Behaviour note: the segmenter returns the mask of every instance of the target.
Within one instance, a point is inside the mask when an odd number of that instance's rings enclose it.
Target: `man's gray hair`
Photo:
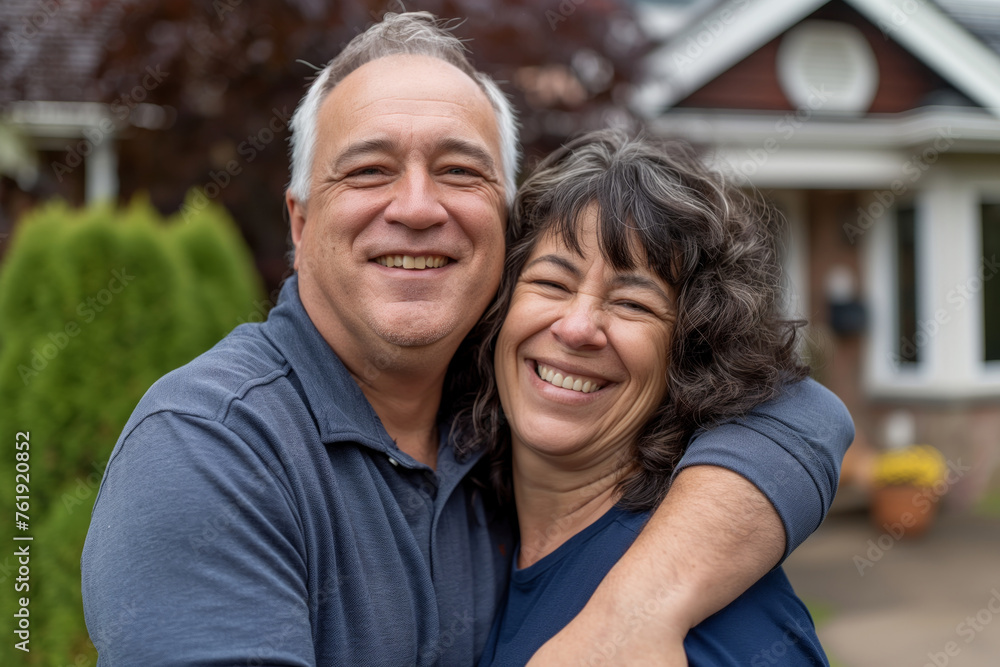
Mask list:
[[[473,79],[484,92],[493,106],[499,131],[503,178],[508,206],[516,193],[516,176],[519,158],[519,152],[516,117],[509,100],[490,77],[475,70],[468,58],[466,47],[445,25],[428,12],[386,13],[383,20],[351,40],[344,49],[319,72],[298,106],[290,122],[291,172],[289,191],[298,202],[305,203],[309,200],[312,164],[317,138],[317,122],[320,107],[331,90],[352,72],[367,63],[389,55],[424,55],[440,59],[456,67]]]

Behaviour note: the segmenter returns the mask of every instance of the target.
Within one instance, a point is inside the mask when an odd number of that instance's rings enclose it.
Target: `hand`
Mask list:
[[[680,472],[665,500],[630,549],[610,571],[580,614],[536,653],[528,664],[532,667],[592,665],[661,665],[687,667],[683,641],[689,629],[730,603],[779,561],[785,544],[783,525],[770,503],[751,483],[734,472],[710,466],[696,466]]]
[[[660,579],[656,585],[648,586],[658,568],[645,561],[633,565],[644,571],[614,567],[580,613],[562,630],[539,649],[528,663],[529,667],[575,667],[579,665],[622,665],[684,667],[688,665],[683,645],[687,630],[697,622],[689,613],[695,605],[690,597],[697,591]],[[666,579],[676,581],[679,577],[671,576]]]
[[[684,633],[668,632],[661,634],[654,632],[643,632],[642,619],[636,615],[635,630],[630,638],[623,635],[615,637],[610,629],[610,624],[588,616],[585,610],[574,621],[540,648],[528,663],[528,667],[565,667],[619,665],[642,667],[687,667],[688,663],[683,645]],[[647,617],[644,622],[649,623],[651,619]]]

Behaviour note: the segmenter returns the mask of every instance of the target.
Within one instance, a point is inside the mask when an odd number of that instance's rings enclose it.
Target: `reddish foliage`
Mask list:
[[[325,2],[321,0],[287,0],[283,3],[253,3],[240,0],[167,0],[130,5],[123,18],[119,35],[110,40],[100,71],[100,88],[109,103],[139,84],[148,66],[167,73],[145,101],[172,108],[172,126],[165,130],[135,129],[131,140],[121,142],[121,190],[126,199],[136,190],[150,190],[154,204],[164,210],[177,210],[188,187],[220,183],[217,197],[237,218],[269,283],[274,284],[283,274],[287,235],[282,196],[288,173],[285,122],[302,95],[313,69],[305,63],[322,65],[337,53],[341,46],[388,9],[398,10],[399,2]],[[480,0],[431,0],[406,8],[427,10],[443,18],[455,18],[455,33],[468,42],[477,66],[500,81],[521,112],[527,165],[580,130],[606,125],[611,112],[621,117],[624,111],[614,103],[634,74],[633,65],[642,46],[625,3],[612,0],[510,1]],[[586,83],[590,73],[590,87],[564,75],[572,70]],[[224,173],[235,161],[239,174]]]

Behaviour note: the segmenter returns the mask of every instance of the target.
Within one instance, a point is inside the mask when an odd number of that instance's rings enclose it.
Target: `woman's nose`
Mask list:
[[[586,348],[600,348],[607,344],[604,322],[604,313],[599,300],[588,295],[578,294],[564,306],[564,310],[558,319],[554,321],[550,328],[555,337],[568,347],[573,349]]]

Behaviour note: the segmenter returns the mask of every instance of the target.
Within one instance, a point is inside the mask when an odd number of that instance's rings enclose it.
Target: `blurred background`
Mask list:
[[[817,378],[848,405],[857,427],[831,517],[787,563],[789,575],[811,608],[834,665],[997,665],[1000,651],[1000,557],[1000,278],[1000,83],[1000,0],[522,0],[414,0],[405,6],[451,19],[480,67],[498,80],[520,110],[525,169],[577,132],[611,125],[687,139],[721,170],[774,203],[787,221],[783,249],[790,315],[810,321],[802,349]],[[288,270],[283,191],[288,179],[287,122],[313,73],[355,35],[400,3],[287,0],[265,4],[230,0],[3,0],[0,8],[0,434],[9,444],[0,460],[5,506],[13,516],[15,495],[29,495],[26,527],[4,519],[0,539],[32,535],[30,653],[14,649],[17,564],[9,548],[0,553],[2,633],[0,664],[92,665],[97,660],[83,622],[79,592],[79,555],[100,477],[119,432],[138,399],[156,378],[204,351],[237,324],[264,319]],[[16,433],[30,432],[30,456],[16,458]],[[782,664],[783,649],[763,649],[758,664]]]

